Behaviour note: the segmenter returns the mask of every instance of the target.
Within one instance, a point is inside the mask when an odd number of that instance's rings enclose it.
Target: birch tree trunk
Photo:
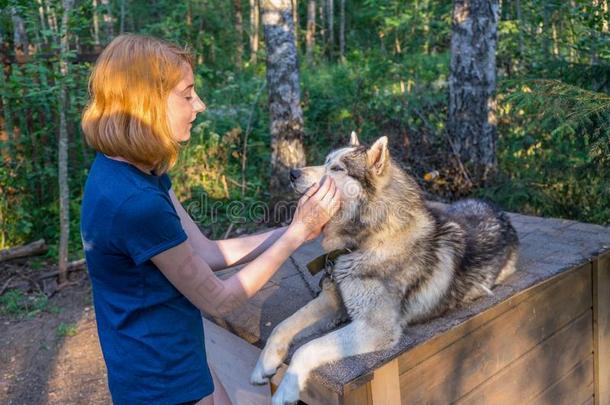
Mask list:
[[[267,80],[269,95],[270,125],[272,154],[271,159],[272,172],[270,185],[271,189],[272,202],[277,202],[281,197],[291,193],[289,174],[291,168],[304,166],[305,162],[305,156],[303,144],[303,116],[300,104],[300,91],[297,55],[293,34],[294,30],[292,21],[291,4],[290,0],[262,0],[262,16],[264,35],[267,51]]]
[[[59,127],[58,160],[59,198],[60,214],[60,228],[59,261],[58,265],[59,275],[59,285],[64,284],[67,280],[68,251],[69,233],[69,198],[68,175],[68,142],[67,119],[66,115],[67,109],[67,96],[66,79],[68,75],[68,66],[67,55],[69,42],[68,27],[70,14],[74,5],[74,0],[63,0],[63,13],[60,36],[60,58],[59,62],[61,78],[59,93],[59,110],[60,122]]]
[[[313,62],[313,54],[315,43],[316,19],[316,0],[308,0],[307,13],[307,21],[306,44],[306,55],[307,63],[311,65]]]
[[[344,61],[345,49],[345,0],[340,0],[340,26],[339,39],[340,59]]]
[[[250,0],[250,63],[255,64],[257,61],[257,56],[259,45],[259,23],[260,19],[259,14],[259,4],[258,0]]]
[[[233,0],[233,7],[235,22],[236,48],[235,46],[235,63],[238,69],[241,69],[243,60],[243,17],[242,13],[241,0]]]
[[[94,45],[97,49],[101,44],[100,39],[99,16],[98,4],[98,0],[92,0],[93,12],[92,18],[93,24],[93,35]]]
[[[447,131],[454,151],[470,171],[472,181],[476,184],[483,184],[496,169],[496,104],[495,99],[496,77],[496,56],[497,30],[499,15],[499,0],[454,0],[453,12],[449,85],[449,107],[447,123]]]

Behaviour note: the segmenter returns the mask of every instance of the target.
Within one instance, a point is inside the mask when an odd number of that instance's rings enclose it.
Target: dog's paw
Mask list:
[[[272,398],[272,405],[279,405],[292,404],[298,401],[301,388],[301,385],[299,381],[299,377],[295,374],[290,372],[287,372],[281,382],[277,390]]]
[[[264,385],[268,383],[270,378],[275,374],[275,369],[273,370],[266,371],[261,364],[261,360],[260,357],[251,375],[250,380],[251,384],[256,385]]]
[[[266,384],[269,380],[276,372],[278,368],[282,363],[285,351],[287,350],[284,347],[265,347],[261,354],[251,375],[251,383],[257,385]]]

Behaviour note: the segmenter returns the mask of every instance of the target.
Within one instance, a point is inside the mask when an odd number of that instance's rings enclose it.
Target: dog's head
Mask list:
[[[361,145],[356,134],[352,132],[349,146],[331,152],[327,157],[324,164],[319,166],[310,166],[291,170],[290,174],[292,186],[300,194],[304,193],[308,188],[317,183],[325,176],[333,178],[341,195],[342,211],[355,209],[360,201],[374,194],[380,183],[386,176],[390,162],[387,137],[381,137],[369,148]]]

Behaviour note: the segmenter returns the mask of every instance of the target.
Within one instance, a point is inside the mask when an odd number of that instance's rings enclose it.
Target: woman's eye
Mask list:
[[[332,166],[331,169],[331,171],[344,171],[345,169],[343,167],[339,166]]]

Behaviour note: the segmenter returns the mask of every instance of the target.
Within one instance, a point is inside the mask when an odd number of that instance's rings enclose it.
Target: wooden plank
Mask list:
[[[531,401],[532,404],[567,405],[579,404],[591,399],[594,393],[593,384],[593,356],[589,355],[585,360],[578,363],[566,376],[544,391]]]
[[[233,404],[256,405],[270,404],[270,386],[254,386],[249,383],[250,374],[254,367],[260,353],[259,349],[204,318],[205,342],[209,364],[215,369]]]
[[[610,405],[610,252],[607,252],[596,259],[593,264],[593,284],[594,350],[595,400],[595,405]]]
[[[351,391],[343,396],[342,401],[342,405],[372,405],[373,401],[371,387],[371,383],[366,383]]]
[[[413,348],[399,357],[399,372],[401,375],[442,350],[483,325],[512,309],[524,301],[550,288],[566,279],[572,279],[576,277],[573,273],[582,271],[585,267],[590,273],[590,264],[586,264],[578,268],[561,273],[539,284],[530,287],[524,290],[491,308],[474,316],[467,321]]]
[[[372,400],[372,404],[378,405],[395,404],[401,404],[401,398],[398,362],[396,358],[388,363],[374,371],[373,379],[370,383]]]
[[[568,324],[586,311],[591,315],[591,280],[590,265],[571,271],[571,276],[564,278],[519,304],[515,307],[474,330],[441,351],[399,376],[403,403],[419,403],[423,402],[448,403],[459,398],[514,361],[559,329]]]
[[[592,311],[588,311],[565,327],[558,331],[519,359],[497,373],[456,402],[458,404],[490,404],[529,403],[531,399],[555,383],[564,376],[577,364],[588,357],[592,351]]]

